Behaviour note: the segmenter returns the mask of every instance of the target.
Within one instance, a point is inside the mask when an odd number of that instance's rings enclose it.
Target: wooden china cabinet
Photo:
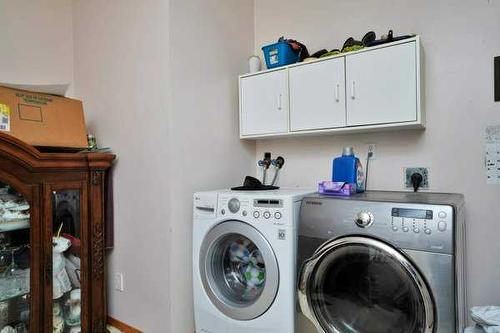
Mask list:
[[[0,332],[23,332],[100,333],[106,331],[105,233],[105,196],[107,171],[116,156],[105,153],[43,153],[19,140],[0,132]]]

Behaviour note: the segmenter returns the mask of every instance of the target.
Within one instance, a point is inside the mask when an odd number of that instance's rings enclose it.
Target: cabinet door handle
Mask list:
[[[356,92],[355,81],[352,81],[351,90],[351,99],[353,99],[353,101],[356,97]]]
[[[340,102],[340,96],[339,98],[340,92],[340,86],[341,85],[337,84],[335,90],[335,100],[336,102]]]
[[[279,94],[278,99],[278,103],[277,108],[278,110],[282,110],[282,94]]]

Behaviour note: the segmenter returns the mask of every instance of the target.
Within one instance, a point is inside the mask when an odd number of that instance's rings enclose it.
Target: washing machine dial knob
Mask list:
[[[355,217],[354,221],[358,227],[365,228],[369,227],[373,222],[374,221],[374,217],[372,213],[367,211],[362,211],[358,213],[357,213]]]
[[[228,208],[230,212],[234,214],[238,212],[240,208],[240,202],[237,198],[233,198],[229,200],[228,204]]]

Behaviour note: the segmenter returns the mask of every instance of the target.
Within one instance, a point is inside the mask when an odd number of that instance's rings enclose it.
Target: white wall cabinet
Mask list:
[[[346,82],[348,87],[347,106],[347,126],[359,126],[376,124],[410,122],[417,120],[417,95],[416,50],[415,43],[406,43],[398,45],[379,49],[369,52],[355,54],[346,56]]]
[[[300,66],[289,68],[290,106],[290,131],[296,131],[344,127],[346,124],[345,83],[345,59],[343,57],[321,62],[314,63],[307,66]]]
[[[353,132],[411,128],[423,128],[425,124],[424,112],[421,107],[420,80],[420,40],[416,37],[327,58],[308,63],[301,63],[283,67],[278,69],[240,76],[240,138],[257,138],[281,136],[309,135],[330,133]]]
[[[286,133],[288,129],[289,99],[288,88],[288,71],[284,69],[270,72],[259,75],[252,76],[240,81],[240,132],[242,136],[269,135],[273,135]]]

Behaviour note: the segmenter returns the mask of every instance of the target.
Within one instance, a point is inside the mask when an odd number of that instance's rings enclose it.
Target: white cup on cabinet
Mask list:
[[[260,71],[261,69],[261,61],[259,57],[255,55],[253,55],[248,59],[249,67],[249,73],[255,73]]]

